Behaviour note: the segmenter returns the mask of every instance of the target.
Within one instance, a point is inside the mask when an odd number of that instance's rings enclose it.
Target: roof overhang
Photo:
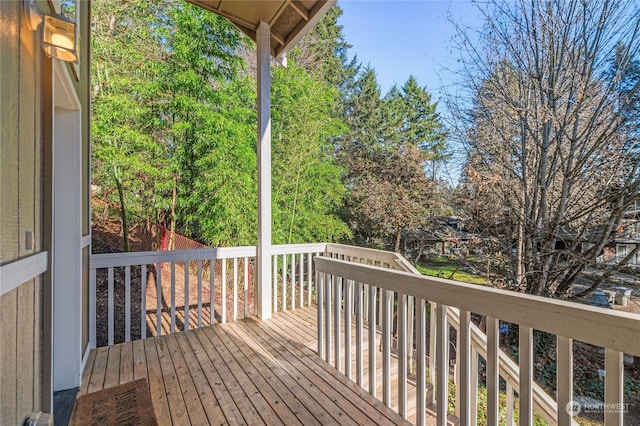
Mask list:
[[[299,42],[302,37],[313,28],[318,21],[323,17],[337,0],[241,0],[186,0],[189,2],[202,8],[213,12],[226,18],[254,41],[256,41],[256,31],[260,22],[264,22],[269,25],[271,33],[270,45],[272,57],[282,57]]]

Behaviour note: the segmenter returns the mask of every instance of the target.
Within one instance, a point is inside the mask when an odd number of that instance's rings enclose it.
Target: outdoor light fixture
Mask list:
[[[34,0],[28,0],[24,4],[26,19],[29,26],[32,31],[36,31],[43,22],[42,40],[41,43],[43,49],[47,56],[59,59],[68,62],[78,63],[78,59],[76,49],[76,36],[75,31],[76,27],[75,22],[62,14],[50,14],[42,13],[37,7]]]

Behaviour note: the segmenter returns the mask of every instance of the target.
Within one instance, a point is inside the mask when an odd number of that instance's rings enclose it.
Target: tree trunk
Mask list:
[[[176,217],[175,209],[177,197],[177,178],[174,178],[174,185],[172,189],[171,215],[170,220],[170,233],[168,246],[168,250],[175,250],[175,215]]]
[[[398,230],[396,237],[395,244],[395,252],[398,253],[399,253],[400,246],[401,240],[401,230]]]
[[[116,167],[114,167],[114,175],[118,192],[120,207],[121,221],[123,233],[123,248],[125,252],[130,252],[130,245],[128,231],[128,221],[126,212],[123,188],[120,176],[118,171]]]
[[[524,226],[522,222],[522,217],[519,221],[518,226],[517,252],[516,255],[516,282],[519,287],[522,283],[525,270],[524,263]]]

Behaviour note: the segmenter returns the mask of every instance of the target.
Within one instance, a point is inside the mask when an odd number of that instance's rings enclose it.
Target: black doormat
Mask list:
[[[77,399],[70,424],[79,426],[90,425],[119,426],[157,426],[157,422],[153,408],[149,387],[146,379],[140,379],[135,381],[81,396]]]

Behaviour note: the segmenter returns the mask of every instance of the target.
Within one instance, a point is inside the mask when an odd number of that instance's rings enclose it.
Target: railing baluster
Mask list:
[[[364,384],[363,375],[364,377],[363,358],[363,287],[364,287],[362,283],[357,283],[355,295],[355,304],[356,326],[355,330],[356,336],[356,383],[363,388]]]
[[[377,308],[377,320],[376,324],[378,327],[382,327],[382,324],[384,317],[382,312],[383,308],[383,300],[384,298],[382,293],[383,291],[384,290],[380,289],[380,293],[379,300],[376,300]],[[381,267],[380,261],[379,263],[378,261],[376,266]]]
[[[312,253],[308,253],[307,258],[307,274],[308,278],[307,285],[307,306],[311,306],[312,302],[312,283],[313,285],[312,279],[313,275],[312,270],[313,272],[312,265]]]
[[[90,325],[89,334],[90,344],[91,348],[95,349],[97,345],[96,336],[96,331],[97,327],[96,322],[96,307],[97,303],[96,298],[96,290],[97,272],[95,268],[90,269],[90,284],[89,292],[90,290],[89,299]]]
[[[237,263],[238,259],[234,257],[233,262],[233,278],[232,301],[232,317],[233,321],[237,321],[237,315],[238,293],[238,267]]]
[[[108,345],[111,346],[114,344],[114,268],[109,266],[108,271]]]
[[[324,326],[324,312],[325,308],[324,291],[324,283],[326,274],[316,272],[316,292],[317,314],[317,351],[319,356],[326,361],[326,354],[324,348],[325,348],[323,336]]]
[[[147,332],[146,327],[147,327],[146,320],[147,313],[146,312],[146,303],[147,281],[147,265],[142,263],[141,268],[141,328],[141,334],[140,338],[145,340]]]
[[[479,356],[477,351],[472,346],[471,351],[471,372],[470,376],[471,380],[470,387],[470,415],[471,417],[470,426],[477,426],[478,414],[477,410],[478,406],[478,401],[477,397],[478,393],[478,372]]]
[[[609,348],[605,348],[605,393],[604,397],[605,408],[604,423],[608,426],[619,426],[623,425],[623,419],[624,407],[623,403],[624,393],[624,374],[623,353]]]
[[[417,299],[416,308],[416,337],[417,335],[416,344],[417,348],[416,363],[416,426],[423,426],[426,424],[426,372],[425,360],[426,356],[426,302],[422,299]]]
[[[447,418],[448,398],[449,362],[449,328],[447,320],[447,306],[442,304],[436,304],[436,323],[437,329],[436,333],[437,337],[436,350],[436,366],[437,370],[436,379],[436,402],[437,424],[440,426],[446,425]]]
[[[487,426],[498,426],[499,402],[499,360],[498,356],[499,350],[499,320],[492,317],[486,317],[487,350],[486,369],[487,406]]]
[[[471,380],[473,380],[471,362],[472,355],[471,346],[471,330],[470,311],[460,310],[459,317],[459,338],[456,351],[458,360],[457,368],[459,376],[457,385],[459,396],[459,408],[458,413],[460,424],[471,424],[471,418],[472,410],[476,408],[472,406],[470,397],[472,391]]]
[[[282,302],[281,309],[283,312],[287,310],[287,256],[285,253],[282,257]],[[326,282],[325,285],[326,287]]]
[[[567,406],[573,399],[573,339],[560,336],[557,336],[557,412],[558,426],[571,426],[572,422],[571,410],[567,410]]]
[[[453,368],[453,375],[454,397],[454,415],[459,418],[460,414],[460,355],[459,350],[455,349],[455,356]],[[457,345],[460,341],[460,329],[454,327],[455,337],[455,341]],[[457,317],[458,321],[461,318]]]
[[[304,305],[304,270],[304,254],[300,252],[299,257],[299,306],[301,309]]]
[[[407,322],[407,343],[406,348],[408,356],[408,370],[410,373],[414,373],[413,366],[414,331],[414,312],[415,298],[412,296],[408,296],[407,300],[408,302],[408,306],[407,313],[408,311]]]
[[[325,289],[325,341],[325,351],[326,349],[325,357],[325,361],[331,365],[331,361],[332,351],[333,345],[331,336],[332,332],[332,302],[331,293],[333,285],[334,278],[332,275],[326,274],[324,283]]]
[[[341,310],[342,288],[342,283],[343,279],[340,277],[334,277],[333,281],[334,303],[333,302],[334,315],[334,367],[340,371],[341,343]]]
[[[214,325],[215,315],[215,260],[211,258],[209,262],[210,274],[209,280],[210,290],[210,325]]]
[[[368,370],[369,378],[369,393],[376,398],[377,391],[376,374],[377,371],[376,356],[377,347],[376,342],[376,302],[377,288],[373,285],[369,285],[369,309],[368,336],[369,372]]]
[[[161,337],[162,333],[162,302],[163,298],[162,279],[162,263],[157,263],[156,266],[156,321],[156,335]]]
[[[170,333],[175,333],[176,314],[175,310],[176,308],[176,293],[175,270],[175,262],[171,262],[170,271],[171,269],[171,280],[170,311],[171,315],[170,328]]]
[[[404,294],[398,294],[398,315],[397,319],[398,329],[397,335],[398,361],[398,412],[403,418],[407,418],[407,332],[407,296]]]
[[[188,330],[190,325],[189,308],[190,308],[189,279],[189,274],[190,262],[186,260],[184,267],[184,322],[183,329]]]
[[[514,422],[514,390],[507,380],[506,389],[506,399],[505,420],[506,426],[513,426]]]
[[[202,311],[203,307],[202,296],[203,292],[202,283],[202,262],[200,259],[197,263],[197,280],[198,302],[198,327],[201,328],[202,326]]]
[[[383,392],[383,402],[389,407],[391,407],[391,325],[391,315],[393,296],[393,292],[386,290],[381,290],[382,303],[383,307],[382,312],[383,316],[382,323],[382,370]]]
[[[249,265],[249,261],[246,256],[244,259],[244,307],[243,318],[248,318],[249,316],[248,312],[249,300]]]
[[[520,324],[519,329],[519,424],[525,426],[533,424],[533,393],[532,389],[533,379],[533,329]]]
[[[345,306],[344,313],[344,325],[345,329],[344,338],[344,374],[350,379],[352,379],[352,345],[351,341],[352,335],[351,329],[352,317],[352,295],[353,281],[346,279],[344,293]]]
[[[278,312],[277,302],[278,304],[277,296],[278,292],[277,289],[278,277],[277,270],[278,260],[278,256],[274,255],[272,258],[272,266],[273,270],[272,275],[273,280],[272,299],[273,297],[272,305],[272,309],[274,313]]]
[[[131,339],[131,267],[126,265],[125,270],[125,342],[129,342]]]
[[[226,297],[227,290],[227,278],[226,274],[227,270],[227,259],[222,259],[221,262],[221,322],[226,324],[227,296]]]
[[[291,308],[292,310],[296,308],[296,288],[295,290],[296,284],[296,270],[295,272],[296,266],[296,257],[295,253],[292,253],[291,256],[291,265],[290,263],[291,269]]]
[[[370,327],[369,318],[369,292],[370,292],[368,284],[363,284],[363,319]]]
[[[437,369],[436,362],[437,357],[436,353],[437,345],[437,331],[436,308],[436,303],[429,302],[430,329],[429,338],[429,383],[431,383],[434,387],[436,383],[436,373]],[[431,396],[431,401],[428,402],[431,404],[435,404],[436,400],[436,393],[432,391]]]

